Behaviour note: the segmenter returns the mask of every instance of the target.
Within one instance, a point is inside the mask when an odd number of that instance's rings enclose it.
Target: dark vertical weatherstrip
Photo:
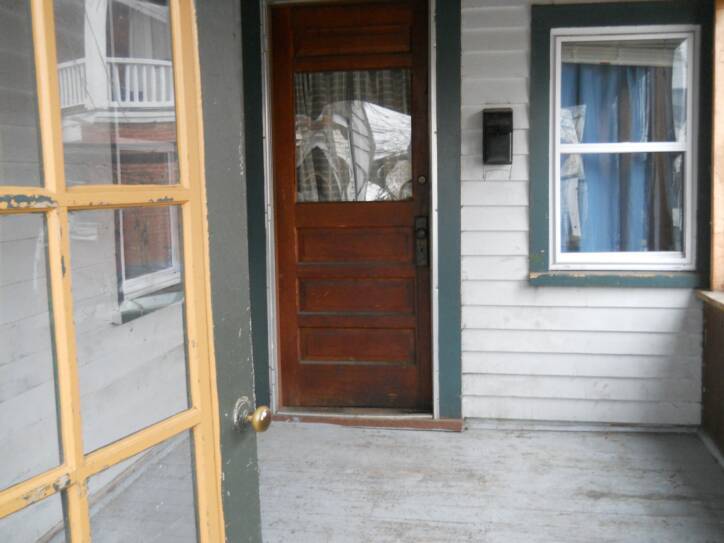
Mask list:
[[[460,132],[461,102],[461,0],[436,0],[436,44],[437,138],[438,222],[438,261],[439,309],[438,317],[439,329],[439,405],[441,418],[462,418],[461,383],[461,183],[460,168],[461,138]]]
[[[241,41],[241,20],[239,3],[217,0],[196,1],[202,88],[202,95],[212,299],[219,408],[222,469],[222,490],[227,542],[261,542],[261,533],[256,441],[256,435],[251,431],[238,432],[233,429],[231,415],[236,399],[240,396],[253,397],[254,386],[251,343],[245,176],[241,146],[244,140]]]
[[[261,41],[261,10],[259,0],[243,0],[241,4],[243,25],[242,34],[243,54],[244,111],[246,139],[244,148],[246,164],[248,229],[251,315],[254,359],[256,399],[258,405],[270,405],[268,332],[266,240],[264,150],[263,145],[263,87]]]

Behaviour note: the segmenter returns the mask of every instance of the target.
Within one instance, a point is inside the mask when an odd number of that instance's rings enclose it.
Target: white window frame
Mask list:
[[[549,218],[550,270],[614,271],[690,271],[696,269],[696,197],[697,193],[696,156],[697,151],[700,30],[697,25],[667,25],[655,26],[560,28],[551,30],[551,90],[550,147]],[[688,40],[687,55],[687,119],[686,140],[682,142],[631,142],[580,144],[561,144],[560,139],[562,44],[566,42],[661,39],[682,38]],[[666,152],[684,152],[684,184],[683,251],[679,252],[562,252],[561,245],[560,161],[562,154],[579,153],[633,153]]]
[[[168,207],[170,214],[171,244],[171,265],[167,268],[133,278],[127,279],[124,248],[123,210],[121,209],[119,215],[119,229],[121,288],[124,299],[130,300],[153,293],[180,283],[181,279],[181,257],[179,233],[179,209],[175,206]],[[175,149],[174,145],[164,144],[150,148],[145,144],[123,144],[117,146],[117,163],[120,164],[120,154],[124,151],[136,151],[143,150],[166,153],[169,173],[175,172]],[[170,178],[169,184],[178,184],[178,179]],[[118,175],[117,183],[122,184],[120,177],[120,167]]]

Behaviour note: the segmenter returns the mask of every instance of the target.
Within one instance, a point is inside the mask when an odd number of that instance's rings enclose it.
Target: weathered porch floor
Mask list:
[[[324,425],[275,422],[267,433],[259,436],[263,535],[265,542],[409,542],[460,541],[522,543],[549,542],[674,542],[679,543],[724,542],[724,472],[695,434],[619,433],[469,429],[461,434],[437,432],[361,429]]]

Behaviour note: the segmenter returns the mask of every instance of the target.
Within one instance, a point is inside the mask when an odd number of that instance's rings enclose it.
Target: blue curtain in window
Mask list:
[[[586,154],[581,156],[576,181],[578,208],[574,216],[578,222],[574,225],[564,219],[562,231],[563,251],[600,252],[674,250],[672,209],[680,198],[673,178],[677,156],[664,153],[646,154]],[[649,141],[675,141],[672,99],[672,69],[667,67],[620,66],[616,65],[563,63],[561,108],[577,108],[582,120],[578,137],[580,143],[642,142]],[[563,211],[570,209],[562,194]]]

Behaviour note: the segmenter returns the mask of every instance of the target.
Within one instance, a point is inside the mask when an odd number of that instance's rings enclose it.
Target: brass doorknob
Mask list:
[[[269,407],[265,406],[260,406],[254,410],[254,412],[246,416],[246,420],[256,432],[265,432],[269,427],[272,421],[272,413]]]
[[[252,411],[252,404],[248,397],[245,396],[238,399],[234,407],[233,416],[233,422],[235,430],[242,431],[247,424],[251,426],[254,431],[259,432],[263,432],[268,429],[272,421],[272,413],[269,407],[265,406],[260,406]]]

